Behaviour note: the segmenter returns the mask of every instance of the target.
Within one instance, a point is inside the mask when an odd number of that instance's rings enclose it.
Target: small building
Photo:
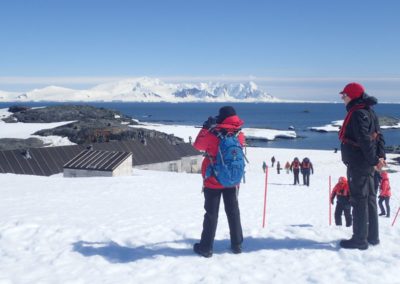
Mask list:
[[[199,173],[201,172],[201,168],[203,157],[202,153],[197,150],[189,143],[180,143],[182,144],[177,144],[174,146],[176,150],[181,158],[181,170],[182,172],[193,173]]]
[[[146,138],[145,144],[142,140],[111,141],[102,143],[94,143],[90,145],[72,145],[48,147],[11,150],[0,150],[0,173],[26,174],[30,175],[49,176],[65,172],[64,166],[90,147],[94,151],[121,152],[132,154],[131,158],[127,158],[131,161],[131,168],[136,169],[141,169],[195,173],[199,172],[201,167],[202,154],[198,151],[189,143],[174,144],[165,139],[153,138]],[[107,173],[102,172],[102,176]]]
[[[88,177],[101,176],[105,177],[120,176],[128,176],[132,175],[132,153],[128,152],[105,151],[93,150],[84,150],[63,166],[63,177]]]

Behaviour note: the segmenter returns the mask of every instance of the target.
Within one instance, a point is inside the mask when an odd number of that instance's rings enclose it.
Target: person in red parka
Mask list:
[[[386,217],[390,217],[390,207],[389,202],[391,194],[391,190],[387,172],[383,171],[381,174],[381,178],[382,178],[380,186],[379,203],[379,207],[381,212],[378,216],[382,216],[386,215]],[[385,202],[386,210],[386,212],[383,206],[383,202]]]
[[[336,207],[334,213],[335,219],[335,223],[338,227],[342,225],[342,221],[341,217],[343,212],[344,212],[346,223],[346,227],[352,226],[351,206],[350,202],[349,187],[346,177],[340,177],[337,183],[333,189],[330,199],[332,204],[334,204],[334,198],[337,197]]]
[[[241,253],[243,238],[237,192],[239,185],[227,188],[221,185],[213,175],[206,177],[206,171],[211,161],[215,161],[218,152],[219,140],[215,133],[219,131],[225,131],[228,133],[237,133],[241,128],[243,121],[237,116],[234,108],[230,106],[224,106],[219,109],[219,114],[216,118],[211,117],[204,123],[193,145],[197,149],[206,153],[202,165],[203,189],[205,201],[204,208],[206,212],[204,216],[203,229],[199,243],[195,243],[193,248],[196,253],[205,257],[211,257],[213,252],[213,246],[217,225],[219,208],[221,196],[223,197],[224,204],[230,230],[231,246],[232,252],[236,254]],[[245,143],[245,137],[243,133],[239,131],[238,139],[243,147]]]

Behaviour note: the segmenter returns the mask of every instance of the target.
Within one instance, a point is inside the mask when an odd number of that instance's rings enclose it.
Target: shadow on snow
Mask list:
[[[135,247],[122,246],[117,243],[112,241],[106,242],[96,242],[80,241],[73,243],[73,251],[77,252],[86,257],[94,256],[98,255],[113,263],[123,263],[132,262],[143,259],[150,259],[159,256],[172,257],[187,256],[191,256],[195,255],[192,249],[192,245],[199,240],[191,239],[181,240],[151,244]],[[266,238],[261,238],[245,237],[243,244],[243,253],[249,253],[264,250],[326,250],[337,251],[336,242],[320,242],[304,239],[296,239],[286,238],[282,239]],[[220,254],[230,252],[230,240],[215,240],[214,245],[214,254]]]

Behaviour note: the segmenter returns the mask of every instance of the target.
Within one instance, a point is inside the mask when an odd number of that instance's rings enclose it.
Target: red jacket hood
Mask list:
[[[245,123],[236,115],[228,117],[221,122],[223,123],[217,124],[216,128],[234,129],[239,129]]]

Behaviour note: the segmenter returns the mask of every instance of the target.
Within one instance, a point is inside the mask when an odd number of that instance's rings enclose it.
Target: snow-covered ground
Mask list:
[[[399,206],[400,173],[389,174],[393,195],[391,199],[392,218],[380,218],[380,245],[364,251],[339,249],[338,240],[351,237],[351,228],[329,226],[328,180],[331,175],[333,185],[341,175],[345,175],[345,168],[340,161],[340,154],[329,151],[259,148],[247,148],[247,155],[250,161],[247,166],[246,183],[241,186],[239,198],[244,236],[243,253],[237,256],[230,252],[229,232],[222,202],[213,258],[207,260],[192,253],[192,246],[200,237],[203,215],[203,197],[201,193],[201,178],[199,174],[145,171],[135,170],[133,176],[106,178],[64,178],[60,175],[46,177],[0,174],[0,283],[386,283],[399,283],[398,271],[400,266],[400,220],[392,227],[393,218]],[[311,187],[292,186],[293,176],[282,171],[279,176],[274,168],[269,168],[268,185],[266,227],[262,229],[262,220],[265,177],[262,170],[262,161],[269,162],[272,155],[283,165],[296,156],[300,158],[308,156],[314,164],[315,174],[311,176]],[[391,170],[400,171],[400,166],[390,165]],[[187,137],[194,134],[187,132],[182,136]],[[388,155],[389,160],[396,155]]]
[[[5,123],[1,118],[9,116],[4,109],[0,109],[0,133],[0,138],[18,138],[20,139],[35,138],[39,139],[43,141],[45,145],[52,146],[72,145],[76,143],[71,142],[68,138],[64,137],[56,136],[45,136],[47,137],[32,134],[42,129],[48,129],[53,128],[70,123],[71,121],[64,122],[46,123],[23,123],[19,122],[15,123]]]

